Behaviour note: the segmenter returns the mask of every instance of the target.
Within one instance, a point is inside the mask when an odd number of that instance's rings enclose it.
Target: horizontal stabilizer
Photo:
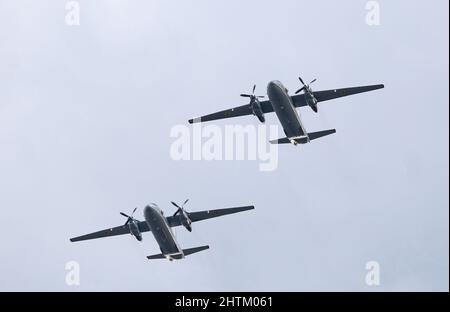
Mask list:
[[[207,244],[206,246],[196,247],[187,249],[183,249],[183,253],[185,257],[186,256],[205,250],[210,248],[209,247]],[[146,257],[150,260],[159,259],[165,259],[166,257],[167,256],[163,254],[155,254],[157,255],[148,256]],[[168,258],[171,259],[180,259],[184,256],[182,254],[178,254],[172,257],[169,255],[167,255]]]
[[[328,130],[320,131],[316,132],[308,133],[308,136],[287,138],[282,138],[277,140],[273,140],[269,142],[272,144],[290,144],[288,143],[297,144],[305,144],[312,140],[313,140],[326,136],[336,133],[336,129],[332,129]]]
[[[191,255],[191,254],[199,252],[210,248],[209,247],[208,245],[205,246],[197,247],[188,249],[184,249],[183,252],[185,256]]]
[[[165,256],[162,254],[155,254],[157,255],[148,256],[146,257],[150,260],[159,259],[165,259]]]
[[[332,129],[328,130],[320,131],[318,132],[308,133],[308,136],[310,140],[313,140],[326,136],[336,133],[336,129]]]

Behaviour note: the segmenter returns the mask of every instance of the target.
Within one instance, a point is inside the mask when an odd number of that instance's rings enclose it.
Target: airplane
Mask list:
[[[155,204],[149,204],[144,209],[144,215],[145,221],[140,221],[132,217],[138,208],[135,208],[130,216],[120,211],[121,215],[127,218],[124,225],[111,228],[69,239],[71,242],[75,242],[119,235],[130,234],[136,238],[140,242],[143,240],[142,233],[151,231],[160,248],[161,254],[152,255],[147,257],[149,260],[166,258],[171,261],[183,259],[184,257],[210,248],[208,246],[204,246],[185,249],[181,249],[171,228],[179,226],[184,226],[190,233],[192,230],[192,223],[208,219],[250,210],[254,209],[254,206],[247,206],[232,208],[194,212],[187,212],[184,208],[188,201],[187,199],[181,206],[174,202],[170,202],[178,209],[172,216],[165,217],[163,211]]]
[[[271,144],[287,144],[291,143],[295,145],[308,143],[313,140],[335,133],[337,129],[332,129],[323,131],[308,133],[305,128],[296,109],[300,107],[309,106],[314,112],[318,113],[318,103],[329,100],[342,97],[384,88],[383,84],[329,90],[323,91],[313,91],[310,85],[318,80],[314,79],[310,84],[306,84],[303,79],[299,77],[302,87],[295,92],[295,95],[290,96],[288,90],[281,82],[276,80],[269,82],[267,89],[267,93],[269,100],[259,101],[266,97],[255,95],[256,84],[251,94],[241,94],[240,97],[250,98],[250,103],[245,105],[226,110],[189,120],[189,124],[248,115],[255,115],[261,123],[265,123],[265,118],[264,114],[268,113],[275,112],[287,137],[270,141]]]

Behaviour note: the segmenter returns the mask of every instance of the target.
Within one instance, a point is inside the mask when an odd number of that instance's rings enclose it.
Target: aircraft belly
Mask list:
[[[179,253],[180,251],[173,237],[172,236],[167,234],[164,230],[160,230],[159,232],[154,234],[155,238],[159,245],[161,249],[163,254],[168,254]]]
[[[156,217],[147,220],[151,229],[155,239],[160,247],[163,254],[171,254],[180,253],[181,251],[177,243],[176,242],[174,237],[167,224],[164,220],[162,216],[160,218]]]
[[[298,113],[295,108],[292,104],[288,96],[282,93],[278,93],[271,96],[270,99],[275,112],[282,126],[287,137],[293,137],[300,136],[305,134],[301,123],[299,119]]]

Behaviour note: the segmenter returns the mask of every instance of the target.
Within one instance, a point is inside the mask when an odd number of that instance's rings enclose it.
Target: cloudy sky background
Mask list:
[[[80,26],[66,26],[64,1],[0,1],[0,202],[1,290],[132,291],[449,291],[449,189],[448,1],[381,1],[381,26],[371,27],[366,24],[366,1],[158,1],[80,0],[81,13]],[[255,82],[262,93],[270,80],[279,79],[292,91],[298,87],[297,75],[309,80],[318,77],[315,90],[378,83],[387,85],[384,90],[323,103],[317,116],[308,108],[301,109],[303,122],[309,131],[337,128],[337,134],[302,147],[280,146],[278,170],[261,173],[256,161],[173,161],[169,156],[171,128],[194,116],[246,103],[238,95],[249,90]],[[189,211],[255,204],[255,211],[195,224],[193,234],[179,228],[176,235],[184,248],[207,244],[212,248],[178,262],[149,262],[144,256],[160,251],[149,232],[141,245],[129,236],[72,244],[69,237],[117,225],[125,221],[118,213],[139,207],[138,218],[145,204],[156,201],[169,215],[175,211],[168,201],[180,201],[190,197]],[[372,288],[365,284],[365,263],[377,260],[381,266],[381,286]],[[81,286],[67,287],[65,264],[73,259],[81,266]],[[215,124],[258,124],[253,116],[219,122]],[[277,124],[276,115],[267,116],[267,124]]]

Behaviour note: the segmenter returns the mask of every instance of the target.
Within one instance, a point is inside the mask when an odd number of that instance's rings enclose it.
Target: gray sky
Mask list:
[[[0,241],[2,258],[0,290],[36,290],[249,291],[420,291],[449,291],[449,189],[448,1],[381,1],[381,26],[367,26],[365,1],[129,1],[79,1],[81,8],[80,26],[66,26],[64,1],[12,1],[0,0],[0,197],[1,216]],[[171,127],[186,123],[187,118],[246,103],[237,94],[248,91],[255,82],[261,92],[272,78],[281,80],[291,91],[298,87],[297,75],[309,80],[317,77],[316,90],[384,82],[384,90],[321,104],[318,116],[306,108],[300,110],[307,130],[338,129],[337,134],[303,147],[280,146],[278,171],[261,173],[255,161],[174,161],[169,156]],[[180,229],[176,233],[182,247],[210,244],[211,249],[177,262],[148,262],[144,256],[159,252],[150,232],[140,245],[129,236],[72,244],[67,238],[123,223],[119,211],[129,212],[137,205],[139,218],[146,203],[157,202],[168,214],[174,212],[168,201],[180,201],[191,197],[190,211],[254,204],[256,211],[195,224],[193,234]],[[381,266],[381,286],[368,288],[365,283],[365,263],[377,260]],[[75,288],[65,285],[66,261],[77,260],[81,268],[81,285]],[[237,124],[258,124],[254,116],[232,120]],[[268,124],[277,124],[275,115],[267,116]]]

